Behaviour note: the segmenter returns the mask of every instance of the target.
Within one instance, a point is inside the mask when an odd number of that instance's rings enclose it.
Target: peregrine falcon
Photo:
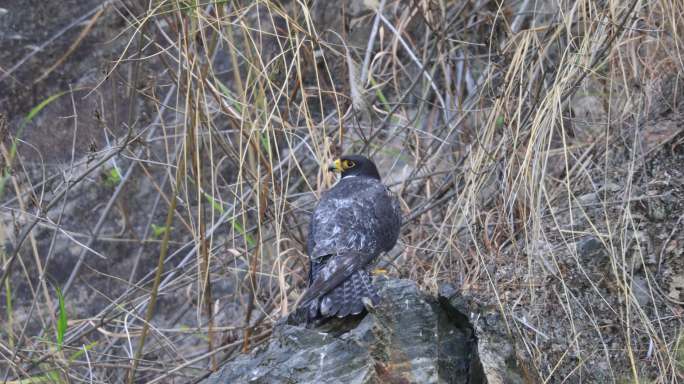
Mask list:
[[[373,285],[369,271],[373,262],[381,253],[391,250],[398,239],[402,216],[398,200],[381,181],[376,165],[366,157],[355,155],[348,155],[335,160],[328,170],[340,173],[342,178],[335,186],[323,194],[311,217],[307,245],[310,263],[309,276],[309,287],[300,300],[298,307],[306,308],[308,320],[359,314],[365,309],[364,302],[377,304],[380,299]]]

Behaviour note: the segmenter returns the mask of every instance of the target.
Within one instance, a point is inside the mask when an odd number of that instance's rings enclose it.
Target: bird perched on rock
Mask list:
[[[340,173],[342,177],[335,186],[323,194],[311,217],[307,246],[310,263],[309,278],[309,287],[300,300],[298,307],[307,309],[307,321],[335,316],[341,317],[362,313],[366,303],[376,305],[380,299],[371,280],[370,269],[374,260],[383,252],[391,250],[397,241],[401,225],[401,209],[397,199],[382,182],[375,164],[368,158],[356,155],[348,155],[335,160],[328,170]]]

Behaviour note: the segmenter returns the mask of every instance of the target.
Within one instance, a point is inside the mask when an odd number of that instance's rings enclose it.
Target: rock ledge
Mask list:
[[[380,279],[379,284],[382,303],[370,313],[351,318],[335,319],[311,329],[293,323],[291,318],[276,325],[268,344],[249,355],[242,356],[228,363],[206,380],[204,384],[233,383],[472,383],[486,383],[485,372],[501,371],[495,367],[483,367],[478,356],[475,332],[467,317],[456,307],[463,307],[462,300],[444,297],[436,298],[421,293],[411,280]],[[505,382],[520,382],[518,373],[508,372],[512,374]],[[497,374],[488,381],[497,382]]]

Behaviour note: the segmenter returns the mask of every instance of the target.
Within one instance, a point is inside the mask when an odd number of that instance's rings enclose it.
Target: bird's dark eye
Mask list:
[[[354,161],[350,160],[344,160],[343,163],[344,170],[345,169],[353,168],[356,165]]]

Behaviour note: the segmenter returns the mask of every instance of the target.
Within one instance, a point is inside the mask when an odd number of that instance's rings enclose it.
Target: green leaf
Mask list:
[[[65,332],[66,334],[68,320],[63,295],[60,289],[57,286],[57,293],[59,306],[59,310],[57,322],[57,341],[58,349],[61,350],[62,348]]]
[[[110,169],[105,179],[105,185],[109,187],[113,187],[117,185],[121,182],[122,178],[122,176],[118,168],[114,167],[114,168]]]
[[[22,122],[20,126],[19,131],[20,131],[36,116],[48,105],[55,100],[60,97],[69,92],[67,91],[63,91],[50,96],[44,100],[29,111],[29,112]]]
[[[265,149],[266,153],[270,153],[271,151],[270,136],[268,132],[264,132],[260,135],[260,139],[262,147],[263,148]]]
[[[376,88],[375,89],[376,96],[382,105],[382,108],[387,112],[389,112],[388,105],[389,107],[389,102],[387,98],[382,91],[380,87],[377,86],[377,83],[372,76],[369,78],[371,85]]]
[[[242,105],[238,102],[233,94],[228,87],[218,80],[216,80],[219,88],[222,94],[224,95],[231,106],[237,110],[238,114],[242,114]]]
[[[157,225],[153,223],[151,225],[153,233],[152,232],[152,237],[155,238],[161,238],[167,230],[167,227],[164,225]],[[170,228],[173,229],[173,227]]]
[[[242,235],[245,239],[245,240],[250,247],[255,247],[256,243],[252,236],[246,232],[240,223],[239,223],[234,219],[232,219],[231,222],[233,229]]]
[[[59,372],[59,371],[54,370],[56,371],[51,371],[46,373],[46,378],[48,383],[63,383],[65,382],[62,378]]]
[[[47,383],[51,384],[58,383],[62,383],[64,382],[57,371],[50,371],[42,375],[31,377],[22,378],[22,379],[14,381],[8,381],[7,384],[38,384]]]
[[[94,341],[87,345],[82,345],[84,346],[76,351],[76,352],[69,356],[68,360],[70,363],[74,361],[80,357],[85,354],[85,352],[90,350],[95,347],[98,343],[98,341]]]
[[[204,193],[205,197],[215,210],[221,213],[224,213],[224,209],[221,203],[212,196],[206,193]]]

